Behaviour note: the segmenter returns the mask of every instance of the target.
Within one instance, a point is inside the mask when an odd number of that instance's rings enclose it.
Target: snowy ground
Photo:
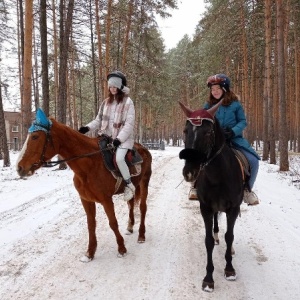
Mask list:
[[[117,258],[117,247],[113,233],[109,228],[107,219],[101,206],[97,210],[97,225],[98,247],[94,261],[87,263],[80,262],[80,257],[85,253],[87,244],[87,233],[85,215],[78,196],[72,184],[72,170],[56,171],[52,168],[44,168],[38,171],[36,175],[26,180],[19,179],[14,167],[17,154],[11,153],[12,168],[0,168],[0,299],[40,299],[93,299],[112,300],[127,299],[131,300],[232,299],[236,300],[253,299],[265,300],[300,299],[299,271],[300,267],[300,227],[299,223],[300,207],[300,190],[292,184],[292,178],[289,173],[284,174],[278,173],[278,167],[261,162],[256,188],[261,204],[255,207],[241,206],[241,216],[236,223],[234,244],[236,252],[233,263],[238,275],[236,282],[226,281],[223,277],[225,246],[224,236],[225,224],[225,215],[221,216],[220,245],[215,247],[213,255],[215,267],[214,277],[215,289],[212,294],[201,291],[202,280],[205,274],[206,254],[204,243],[204,230],[198,202],[187,201],[188,184],[182,181],[183,162],[178,159],[179,148],[167,147],[165,151],[151,151],[153,158],[153,173],[150,183],[146,224],[146,243],[138,244],[136,231],[131,235],[125,235],[127,220],[127,206],[119,195],[114,198],[116,212],[121,230],[124,234],[128,255],[123,258]],[[136,209],[137,223],[139,223],[139,213]]]

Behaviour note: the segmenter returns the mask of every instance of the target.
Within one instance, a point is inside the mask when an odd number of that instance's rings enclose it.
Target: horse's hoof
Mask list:
[[[138,243],[145,243],[145,237],[139,237],[138,239]]]
[[[202,290],[206,292],[213,292],[214,290],[214,282],[207,282],[203,281],[202,286]]]
[[[118,258],[122,258],[127,256],[127,255],[126,251],[125,253],[118,253],[117,256]]]
[[[228,271],[224,270],[224,276],[226,280],[231,281],[235,281],[237,276],[235,270],[231,271]]]
[[[133,232],[133,230],[131,229],[127,229],[125,233],[127,235],[131,235]]]
[[[92,258],[89,257],[85,255],[81,257],[80,260],[82,262],[87,263],[93,260],[92,259]]]

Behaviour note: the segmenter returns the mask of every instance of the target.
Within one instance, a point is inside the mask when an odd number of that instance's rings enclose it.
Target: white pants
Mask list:
[[[125,181],[129,179],[130,179],[130,174],[129,169],[125,161],[125,156],[128,150],[127,148],[120,148],[118,147],[116,151],[116,162],[120,171],[120,172],[122,176]]]

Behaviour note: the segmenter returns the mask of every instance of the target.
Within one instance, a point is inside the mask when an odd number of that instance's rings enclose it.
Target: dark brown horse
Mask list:
[[[206,275],[203,280],[202,286],[203,290],[210,292],[214,290],[214,283],[213,276],[214,268],[212,256],[215,243],[213,235],[213,231],[214,221],[218,222],[216,217],[218,212],[225,212],[227,220],[227,230],[225,234],[225,240],[227,246],[225,256],[226,263],[224,275],[227,280],[236,280],[236,272],[232,265],[232,246],[234,238],[234,229],[235,223],[240,211],[240,207],[243,197],[244,185],[242,171],[238,161],[233,152],[226,143],[223,131],[214,115],[216,111],[221,103],[221,100],[218,104],[208,110],[201,109],[196,111],[192,110],[181,103],[179,103],[187,118],[186,125],[184,130],[185,136],[185,149],[180,152],[180,158],[185,160],[185,164],[183,170],[183,174],[186,181],[191,182],[196,181],[196,186],[201,212],[205,225],[205,243],[207,254],[207,258]]]
[[[35,171],[54,156],[58,154],[64,158],[74,173],[74,185],[80,196],[82,204],[86,213],[89,238],[88,247],[86,254],[82,259],[84,261],[89,261],[93,259],[97,248],[96,227],[96,203],[101,203],[109,220],[109,224],[115,235],[118,246],[118,255],[122,256],[126,254],[127,250],[125,246],[123,238],[119,231],[118,224],[115,214],[114,205],[112,198],[113,195],[123,193],[125,187],[123,182],[116,186],[117,179],[112,174],[106,167],[102,156],[99,150],[99,138],[91,138],[80,133],[58,122],[52,118],[48,119],[41,110],[38,109],[36,119],[29,130],[29,134],[21,152],[17,164],[17,171],[20,176],[28,176],[33,175]],[[141,170],[139,175],[132,177],[132,181],[136,188],[135,197],[128,202],[129,212],[128,231],[133,233],[133,226],[135,222],[134,213],[134,204],[139,202],[141,219],[139,228],[138,241],[141,243],[145,241],[145,219],[147,208],[146,202],[148,193],[148,187],[151,175],[151,170],[152,158],[150,152],[141,145],[136,143],[135,147],[142,158]]]

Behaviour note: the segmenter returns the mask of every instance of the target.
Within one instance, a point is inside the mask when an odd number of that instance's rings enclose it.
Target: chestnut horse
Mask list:
[[[113,194],[119,194],[124,192],[124,185],[123,181],[116,187],[117,180],[106,167],[98,143],[101,137],[95,138],[91,138],[80,133],[59,122],[52,118],[48,119],[43,112],[40,108],[36,114],[36,119],[29,129],[29,133],[21,151],[17,163],[17,172],[21,177],[33,175],[35,171],[54,156],[58,154],[63,158],[74,173],[73,183],[78,192],[87,217],[87,223],[89,239],[87,251],[85,255],[81,260],[86,262],[93,259],[97,248],[96,227],[96,203],[102,204],[109,221],[109,225],[115,235],[118,246],[118,256],[124,256],[127,251],[123,238],[119,231],[118,224],[115,214],[114,204],[112,198]],[[132,177],[132,181],[136,188],[135,196],[128,202],[129,212],[129,218],[127,230],[132,234],[135,221],[134,214],[134,204],[139,202],[141,220],[140,221],[138,240],[139,243],[145,242],[145,219],[147,208],[146,202],[148,193],[148,187],[152,171],[151,172],[152,157],[150,153],[146,148],[135,142],[135,147],[142,158],[141,170],[139,175]]]
[[[207,254],[206,276],[203,278],[202,287],[204,291],[212,292],[214,288],[213,274],[214,270],[212,255],[215,243],[213,235],[213,227],[217,221],[216,217],[218,212],[225,212],[227,220],[227,230],[225,234],[226,248],[225,258],[226,264],[224,271],[224,275],[227,280],[236,280],[236,272],[232,264],[232,246],[234,238],[234,228],[236,220],[240,212],[240,207],[243,198],[244,184],[242,171],[239,163],[233,152],[225,141],[224,133],[218,121],[214,116],[218,108],[222,101],[217,104],[208,110],[201,109],[194,111],[184,105],[180,101],[180,105],[187,118],[186,125],[184,130],[185,136],[185,148],[180,153],[179,157],[186,160],[183,170],[184,179],[189,182],[196,182],[197,193],[200,204],[200,209],[205,225],[205,243]]]

